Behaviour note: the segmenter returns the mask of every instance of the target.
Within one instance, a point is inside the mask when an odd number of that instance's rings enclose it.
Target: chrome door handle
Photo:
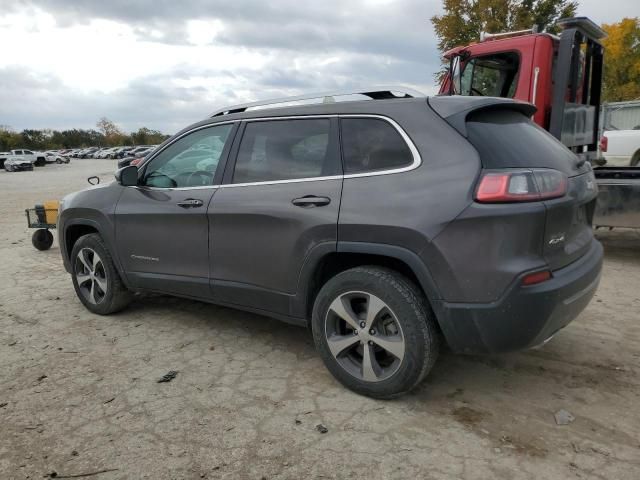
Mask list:
[[[177,203],[178,206],[185,208],[194,208],[199,207],[203,205],[202,201],[198,199],[184,199],[186,200]]]
[[[293,205],[305,208],[320,206],[325,206],[330,204],[331,199],[327,197],[307,195],[302,197],[293,199],[292,202]]]

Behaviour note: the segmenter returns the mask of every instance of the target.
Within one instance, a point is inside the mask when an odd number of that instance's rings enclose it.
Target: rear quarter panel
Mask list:
[[[420,154],[422,163],[417,169],[401,173],[352,178],[345,178],[339,220],[338,241],[378,243],[392,245],[406,249],[418,255],[429,269],[436,264],[431,261],[439,255],[432,243],[432,239],[450,222],[471,203],[473,186],[480,171],[480,162],[477,152],[463,137],[432,111],[425,101],[397,111],[388,110],[388,115],[398,123],[412,140]],[[431,271],[437,282],[438,272]]]

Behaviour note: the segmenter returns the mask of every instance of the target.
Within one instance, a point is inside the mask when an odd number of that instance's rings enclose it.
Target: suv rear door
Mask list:
[[[280,118],[245,120],[226,170],[224,183],[216,194],[208,210],[210,234],[212,285],[214,296],[218,302],[245,306],[286,315],[290,314],[290,300],[297,292],[299,274],[307,256],[318,246],[335,250],[337,241],[337,226],[342,187],[337,118],[325,117]]]

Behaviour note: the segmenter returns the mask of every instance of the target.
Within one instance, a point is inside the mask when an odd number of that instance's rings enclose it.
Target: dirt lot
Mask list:
[[[92,315],[82,307],[62,266],[57,241],[49,252],[39,252],[32,248],[22,209],[86,186],[85,178],[93,173],[109,179],[115,161],[78,160],[69,165],[54,165],[24,173],[0,173],[0,464],[0,478],[38,478],[87,474],[108,470],[89,477],[99,479],[239,478],[256,479],[358,478],[499,479],[640,479],[640,234],[630,231],[598,233],[606,248],[605,272],[596,299],[576,321],[541,349],[503,356],[467,357],[444,354],[425,383],[414,393],[395,401],[375,401],[352,394],[334,381],[315,353],[308,332],[270,319],[192,301],[152,296],[141,297],[127,310],[110,318]],[[576,418],[570,425],[556,426],[554,412],[566,408]],[[180,371],[171,383],[157,383],[157,379],[170,370]],[[329,430],[324,434],[315,429],[320,423]]]

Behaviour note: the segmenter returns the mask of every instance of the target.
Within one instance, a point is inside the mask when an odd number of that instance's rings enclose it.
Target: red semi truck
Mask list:
[[[576,17],[557,21],[562,30],[559,36],[547,33],[540,33],[534,28],[527,30],[494,34],[481,34],[480,42],[451,49],[444,54],[450,65],[441,85],[439,94],[448,95],[495,96],[517,99],[534,104],[538,108],[532,120],[548,131],[585,161],[598,165],[598,125],[601,97],[604,48],[600,42],[607,35],[600,27],[586,17]],[[640,169],[599,167],[594,169],[600,192],[593,223],[598,226],[640,228]]]

